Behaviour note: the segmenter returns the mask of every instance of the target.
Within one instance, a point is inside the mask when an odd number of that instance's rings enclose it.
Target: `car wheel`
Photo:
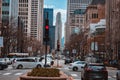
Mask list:
[[[84,78],[81,78],[81,80],[84,80]]]
[[[0,68],[1,71],[3,69],[1,65]]]
[[[40,68],[41,68],[41,65],[38,65],[35,67]]]
[[[22,65],[18,65],[17,69],[22,69],[24,67]]]
[[[77,67],[73,67],[73,71],[77,71],[79,69]]]

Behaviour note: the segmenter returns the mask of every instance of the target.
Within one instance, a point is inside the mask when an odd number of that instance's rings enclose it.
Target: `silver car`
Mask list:
[[[13,68],[19,69],[26,68],[32,68],[39,67],[37,68],[42,67],[43,67],[43,63],[36,60],[32,58],[22,58],[14,60],[12,64]]]

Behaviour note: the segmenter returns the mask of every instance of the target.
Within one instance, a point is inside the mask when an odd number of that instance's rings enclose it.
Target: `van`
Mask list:
[[[43,67],[43,63],[35,60],[36,59],[30,58],[20,58],[16,59],[12,64],[12,67],[16,69],[29,68],[33,68],[37,67],[38,68]]]

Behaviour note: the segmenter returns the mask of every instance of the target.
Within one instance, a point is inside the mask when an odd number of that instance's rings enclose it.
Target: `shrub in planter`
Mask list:
[[[19,77],[19,80],[67,80],[68,76],[58,69],[52,68],[36,68],[32,69],[32,71],[27,73],[28,74],[23,75]]]
[[[60,76],[60,72],[59,74],[60,70],[59,69],[51,68],[33,68],[35,69],[31,69],[33,70],[27,74],[27,76],[31,76],[44,77],[59,77]]]

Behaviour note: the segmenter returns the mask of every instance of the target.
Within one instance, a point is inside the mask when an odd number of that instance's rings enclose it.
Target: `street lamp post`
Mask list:
[[[95,40],[95,31],[94,34],[94,56],[95,54],[95,45],[96,47]]]

